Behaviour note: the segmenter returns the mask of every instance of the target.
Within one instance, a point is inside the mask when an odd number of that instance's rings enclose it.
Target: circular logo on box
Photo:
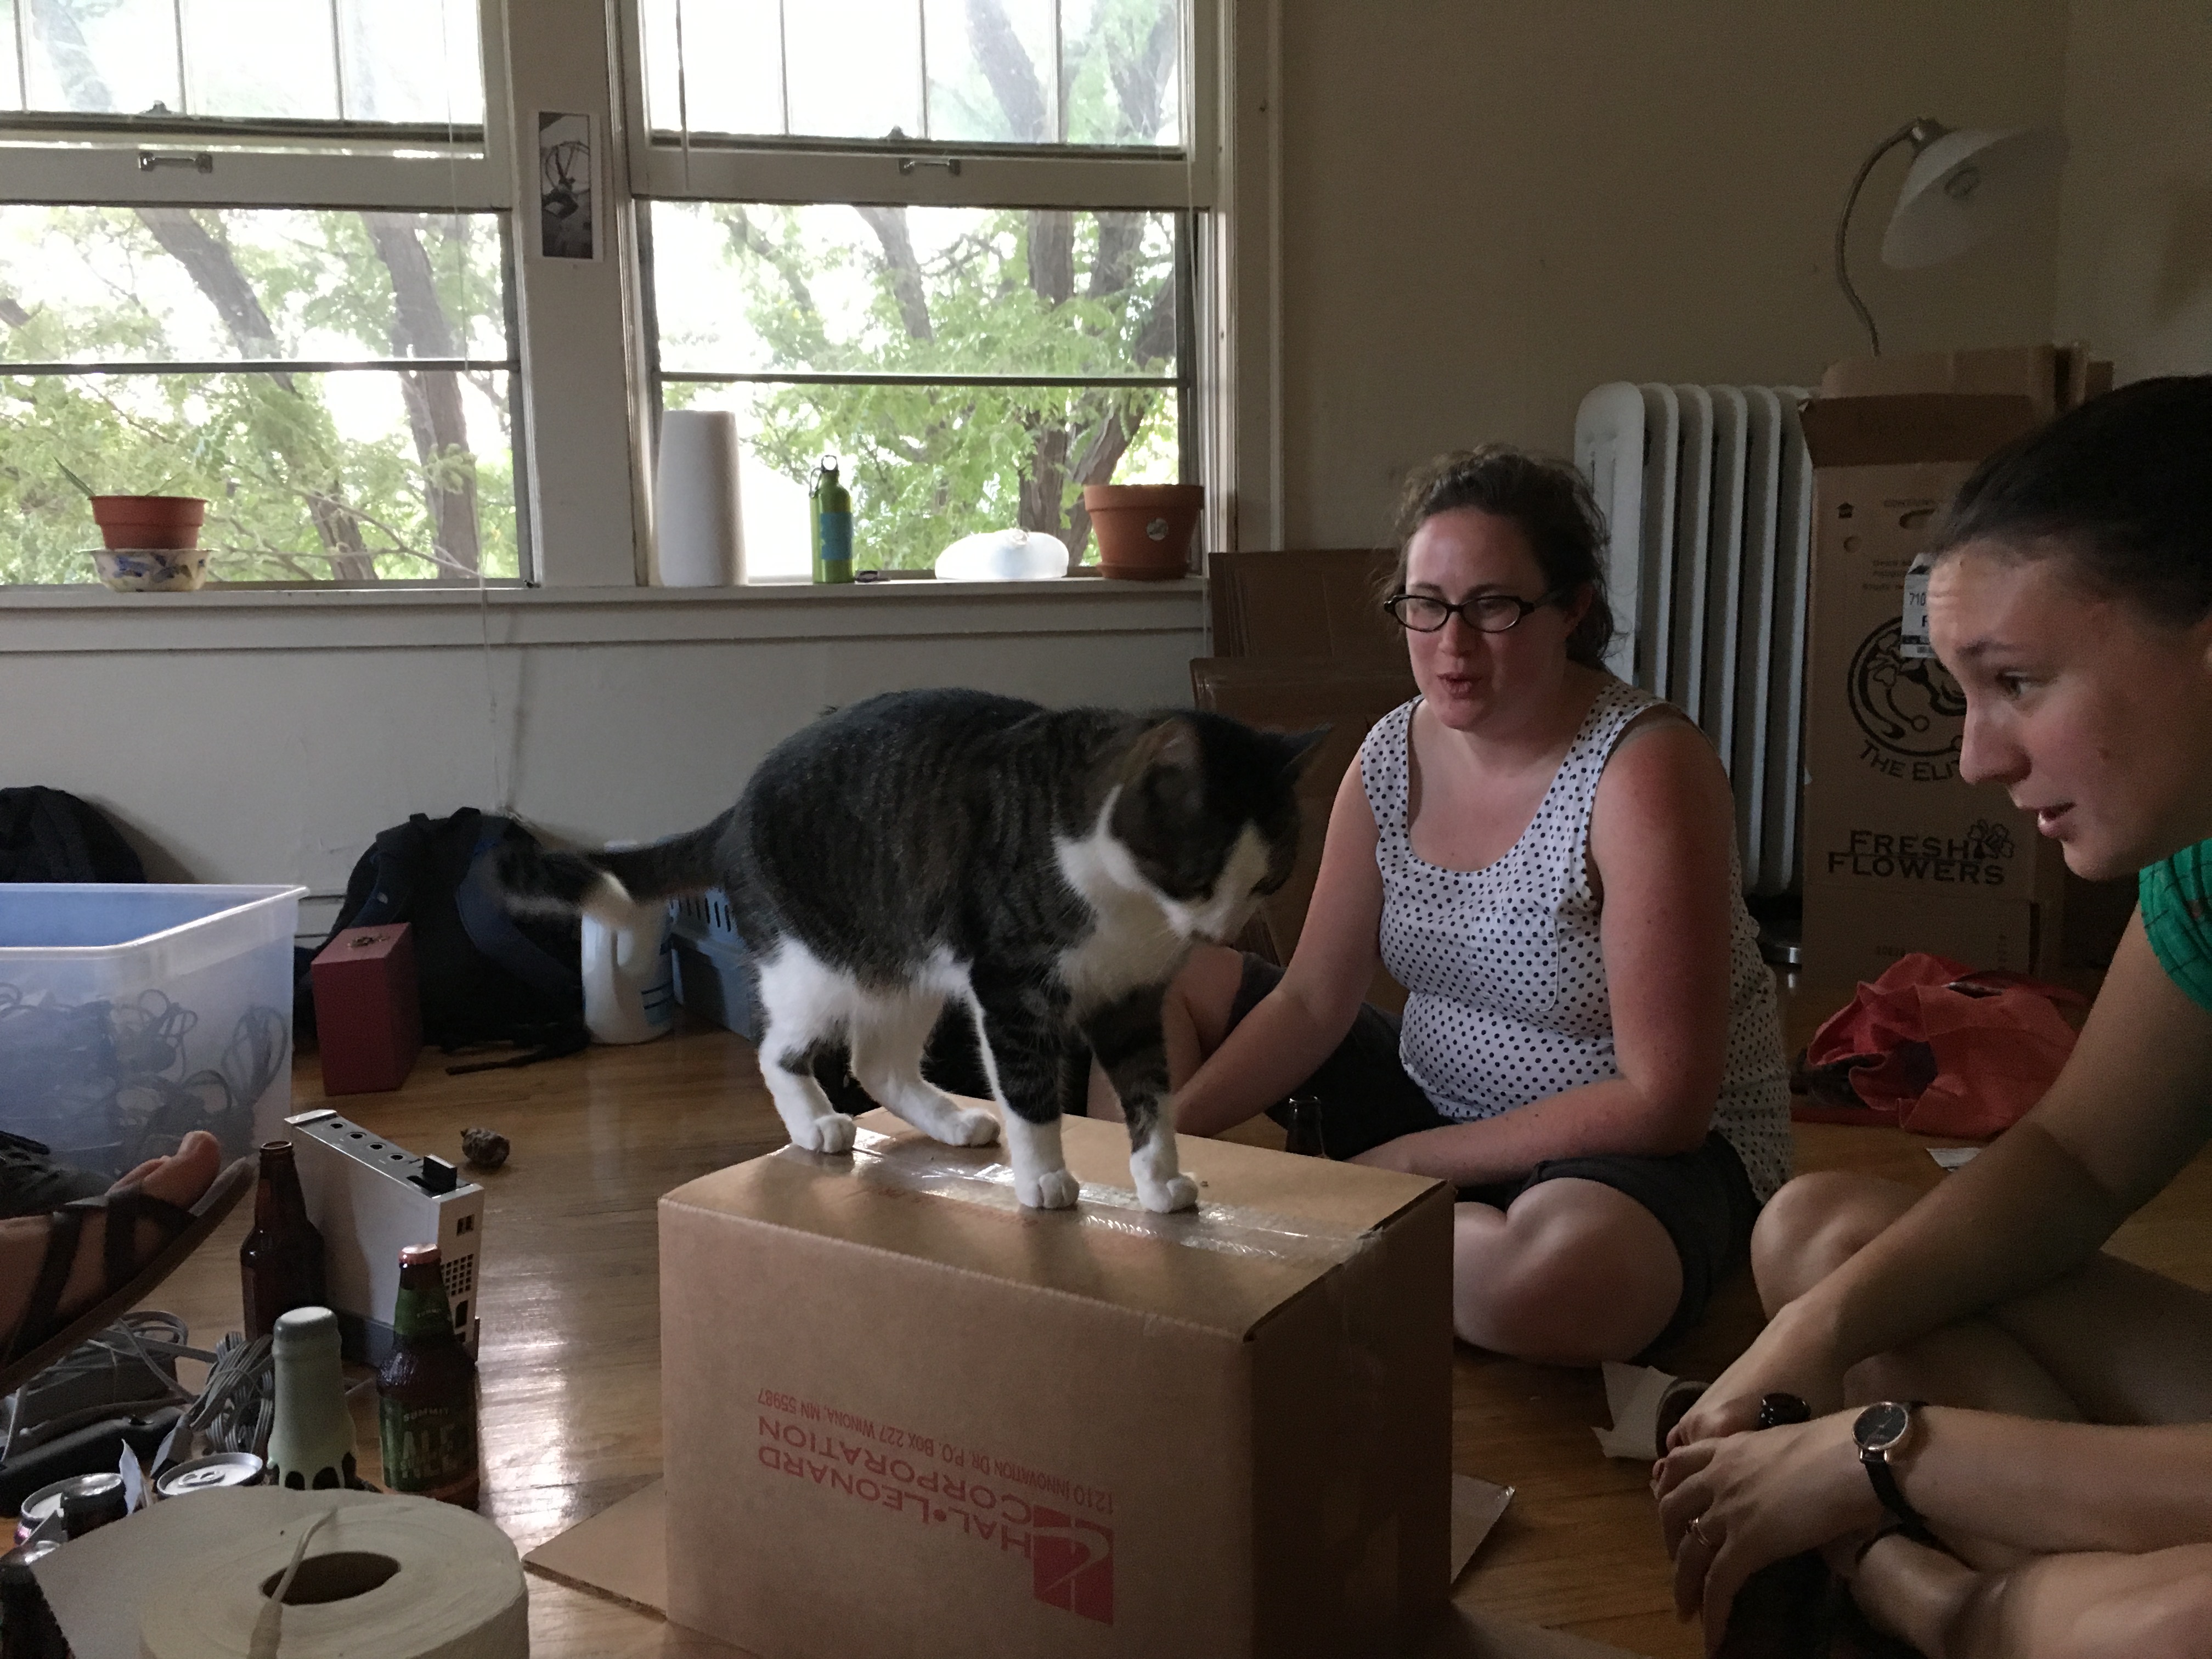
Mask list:
[[[1900,619],[1890,619],[1869,634],[1853,654],[1848,674],[1847,690],[1851,713],[1868,739],[1892,754],[1911,758],[1956,757],[1961,746],[1966,701],[1953,676],[1935,658],[1905,658],[1900,654]]]

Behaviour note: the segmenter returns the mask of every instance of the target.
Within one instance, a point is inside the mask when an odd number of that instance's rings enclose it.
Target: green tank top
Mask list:
[[[2168,859],[2142,869],[2139,877],[2139,905],[2145,931],[2157,959],[2177,987],[2200,1006],[2212,1012],[2212,841],[2186,848]]]

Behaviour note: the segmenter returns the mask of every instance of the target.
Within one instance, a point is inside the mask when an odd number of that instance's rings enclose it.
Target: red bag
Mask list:
[[[1837,1122],[1887,1121],[1917,1133],[1960,1138],[1991,1137],[2017,1121],[2047,1091],[2069,1054],[2076,1036],[2057,1006],[2087,1006],[2078,994],[2007,971],[1972,972],[1960,963],[1921,952],[1901,957],[1874,984],[1861,982],[1852,1002],[1821,1025],[1804,1054],[1792,1085],[1809,1098],[1792,1107],[1800,1121]]]

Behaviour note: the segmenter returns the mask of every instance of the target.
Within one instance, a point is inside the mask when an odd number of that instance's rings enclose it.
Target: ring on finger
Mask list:
[[[1689,1528],[1691,1534],[1711,1553],[1717,1552],[1719,1541],[1708,1536],[1703,1528],[1705,1516],[1701,1514],[1692,1521]]]

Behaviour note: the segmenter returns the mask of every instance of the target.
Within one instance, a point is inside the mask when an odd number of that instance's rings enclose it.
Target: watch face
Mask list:
[[[1911,1422],[1909,1408],[1901,1403],[1886,1402],[1868,1407],[1856,1420],[1853,1436],[1861,1452],[1881,1452],[1894,1444],[1905,1432]]]

